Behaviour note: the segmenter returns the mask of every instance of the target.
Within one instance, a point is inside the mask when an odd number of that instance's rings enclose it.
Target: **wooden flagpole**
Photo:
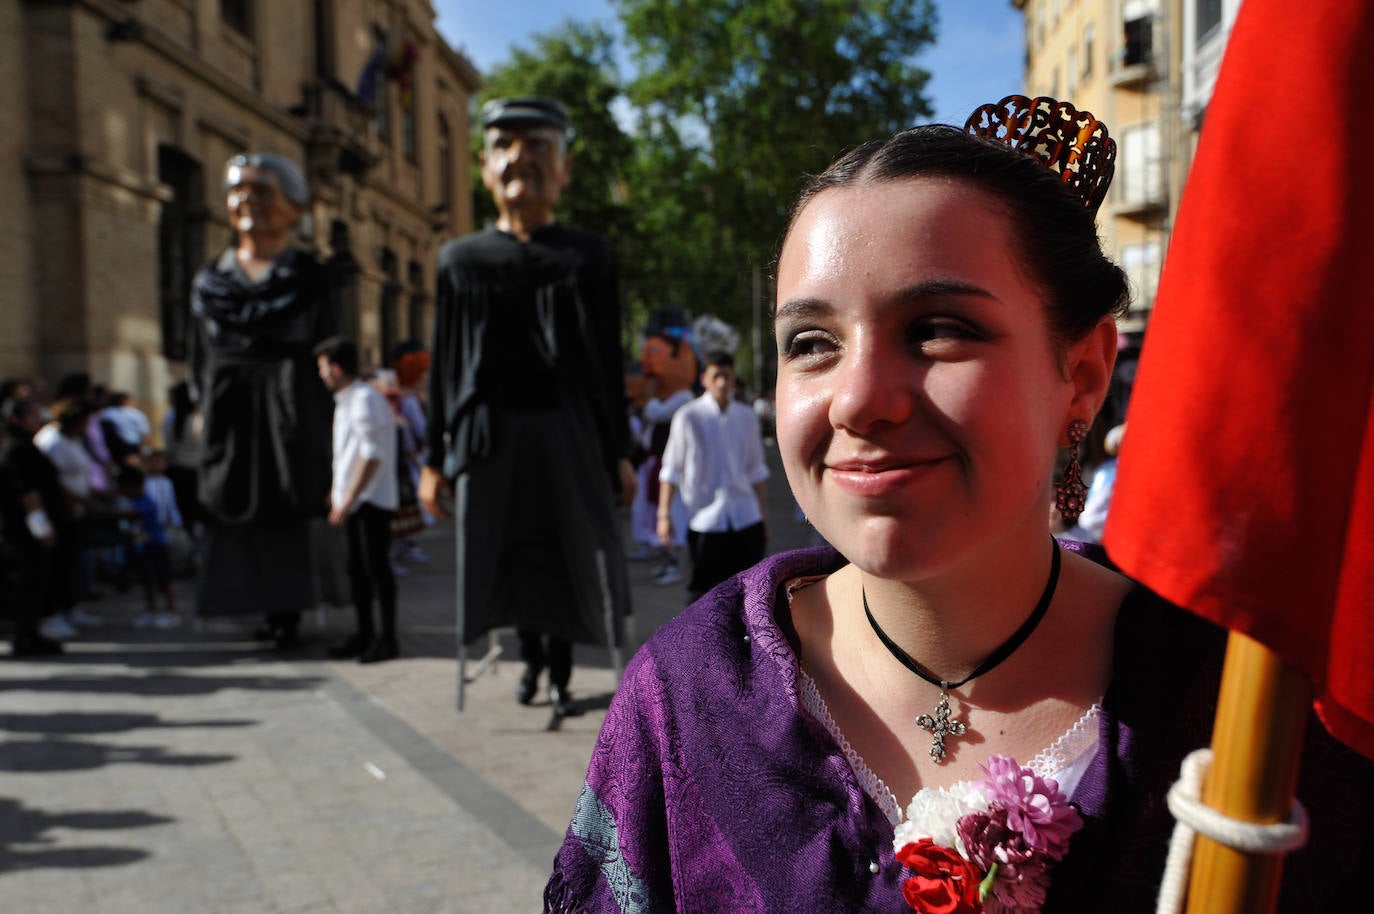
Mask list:
[[[1212,739],[1213,761],[1203,784],[1202,803],[1236,820],[1261,824],[1287,821],[1296,785],[1305,729],[1312,701],[1312,689],[1307,677],[1259,642],[1233,630],[1229,637]],[[1268,914],[1275,910],[1283,862],[1282,854],[1243,854],[1199,834],[1195,841],[1187,905],[1187,914]]]

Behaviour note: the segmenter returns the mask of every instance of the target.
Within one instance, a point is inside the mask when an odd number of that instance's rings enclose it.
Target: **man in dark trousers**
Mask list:
[[[35,445],[32,438],[44,424],[41,404],[21,395],[0,401],[0,535],[11,550],[18,590],[6,595],[13,600],[15,624],[11,655],[18,658],[47,656],[62,653],[62,644],[40,633],[41,618],[62,607],[61,590],[65,584],[56,577],[63,540],[72,536],[71,524],[67,523],[66,498],[57,469]]]
[[[398,505],[397,452],[397,428],[392,409],[381,392],[359,379],[357,346],[350,341],[334,339],[320,343],[314,348],[320,378],[335,398],[332,441],[332,479],[329,500],[329,523],[346,529],[348,548],[348,572],[357,621],[356,632],[329,652],[337,659],[356,657],[364,664],[393,659],[399,655],[396,625],[397,588],[390,561],[391,521]],[[380,625],[375,625],[371,607],[375,598],[378,604]]]
[[[549,671],[548,693],[556,718],[567,713],[573,640],[617,647],[628,606],[628,587],[613,494],[632,498],[635,480],[627,455],[628,423],[624,392],[616,265],[607,239],[556,222],[553,207],[570,178],[569,119],[563,105],[546,97],[496,99],[482,108],[482,176],[500,214],[495,225],[446,245],[439,255],[434,339],[431,354],[429,441],[419,492],[426,509],[441,517],[440,493],[452,486],[458,529],[459,648],[491,628],[512,624],[518,629],[526,668],[516,695],[521,704],[533,700],[542,670]]]

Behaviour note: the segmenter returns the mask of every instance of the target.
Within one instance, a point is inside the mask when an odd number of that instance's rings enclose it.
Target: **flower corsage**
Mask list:
[[[898,861],[913,872],[903,883],[903,894],[910,907],[924,914],[1034,914],[1042,909],[1047,893],[1049,868],[1066,854],[1070,838],[1084,824],[1054,779],[1045,779],[1008,757],[994,756],[981,766],[988,779],[918,792],[908,808],[906,820],[896,828],[894,844]]]

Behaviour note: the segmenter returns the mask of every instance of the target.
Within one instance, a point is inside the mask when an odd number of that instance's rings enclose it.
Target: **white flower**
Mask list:
[[[894,847],[899,850],[906,845],[928,837],[938,845],[953,848],[966,857],[965,849],[957,834],[957,822],[964,816],[974,812],[986,812],[989,807],[987,797],[973,782],[960,782],[945,788],[925,788],[918,790],[907,808],[905,820],[895,827]]]

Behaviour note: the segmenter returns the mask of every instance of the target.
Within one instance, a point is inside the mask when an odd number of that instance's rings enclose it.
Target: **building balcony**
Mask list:
[[[1123,54],[1118,54],[1112,60],[1108,73],[1108,82],[1115,89],[1143,89],[1157,77],[1153,59],[1149,57],[1134,61]]]
[[[1111,59],[1107,80],[1115,89],[1140,89],[1157,77],[1154,33],[1155,29],[1154,17],[1150,15],[1133,17],[1123,23],[1124,40]]]
[[[1167,212],[1167,202],[1162,193],[1132,195],[1114,200],[1111,206],[1111,213],[1114,217],[1130,219],[1143,222],[1151,221]]]
[[[360,179],[381,160],[380,142],[372,129],[372,113],[347,87],[333,79],[315,79],[302,84],[302,103],[291,111],[305,119],[308,130],[306,143],[309,175],[312,185],[333,186],[341,174]]]

